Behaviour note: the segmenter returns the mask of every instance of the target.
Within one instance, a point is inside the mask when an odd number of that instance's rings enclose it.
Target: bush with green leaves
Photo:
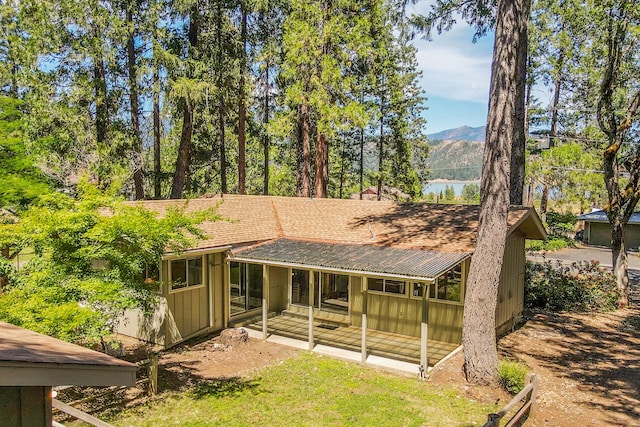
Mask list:
[[[564,311],[585,312],[591,311],[602,312],[617,309],[618,293],[615,277],[609,270],[602,269],[596,261],[589,261],[575,262],[569,265],[559,262],[546,261],[542,263],[535,263],[527,262],[525,278],[525,304],[528,308],[539,309],[556,312]]]
[[[499,363],[498,371],[499,381],[502,387],[509,392],[514,395],[520,392],[525,387],[526,379],[529,369],[525,364],[518,362],[508,360],[504,360]]]
[[[562,214],[557,212],[550,211],[546,213],[546,222],[550,235],[557,236],[562,236],[571,239],[573,238],[575,232],[574,228],[578,220],[577,216],[571,213]]]
[[[574,234],[575,234],[574,228],[577,221],[577,217],[573,213],[563,214],[551,211],[546,213],[546,221],[545,225],[549,235],[545,241],[527,240],[525,244],[526,250],[530,252],[547,251],[554,251],[570,247],[575,246]]]
[[[568,239],[564,238],[549,238],[545,241],[535,240],[526,240],[525,245],[525,249],[530,252],[549,251],[554,251],[566,248],[573,245],[573,241],[569,241]]]
[[[119,315],[127,308],[140,307],[149,311],[156,301],[155,284],[145,282],[144,269],[158,264],[165,250],[178,252],[191,245],[202,234],[196,225],[206,219],[215,220],[217,216],[211,210],[187,215],[183,207],[169,210],[162,216],[138,206],[127,205],[84,184],[77,199],[58,193],[43,196],[20,215],[19,220],[13,224],[0,224],[0,247],[5,248],[0,267],[10,281],[0,296],[0,320],[73,342],[93,343],[111,332]],[[26,266],[19,271],[3,271],[14,266],[7,263],[6,253],[14,254],[26,247],[33,248],[35,253]]]

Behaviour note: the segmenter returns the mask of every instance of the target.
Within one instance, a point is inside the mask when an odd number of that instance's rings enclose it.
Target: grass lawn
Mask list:
[[[203,382],[189,391],[164,393],[148,404],[124,411],[110,421],[117,426],[203,426],[214,425],[237,426],[288,426],[352,425],[363,426],[463,426],[482,425],[488,413],[495,411],[496,407],[483,405],[460,397],[456,390],[435,386],[417,379],[399,376],[307,352],[286,360],[279,365],[266,368],[249,377]]]

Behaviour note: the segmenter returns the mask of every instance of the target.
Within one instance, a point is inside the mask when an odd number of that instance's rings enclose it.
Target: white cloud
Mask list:
[[[450,31],[439,35],[434,33],[432,41],[417,39],[412,42],[418,50],[416,54],[419,68],[423,73],[421,85],[427,96],[437,96],[457,100],[486,103],[488,98],[493,39],[493,35],[489,34],[476,43],[472,43],[473,31],[466,23],[458,22]]]

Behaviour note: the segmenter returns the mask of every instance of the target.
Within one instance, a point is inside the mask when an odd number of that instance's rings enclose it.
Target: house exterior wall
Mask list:
[[[203,255],[203,286],[172,291],[168,282],[169,274],[169,260],[161,261],[160,276],[159,300],[154,312],[148,315],[139,309],[126,310],[115,331],[124,335],[130,336],[162,346],[168,347],[194,335],[224,328],[227,324],[227,319],[225,313],[225,305],[227,300],[225,296],[226,260],[224,252],[216,252]]]
[[[516,231],[509,236],[506,243],[504,259],[502,267],[498,292],[498,303],[496,309],[496,332],[499,336],[517,324],[522,317],[524,302],[525,251],[525,239],[523,235]]]
[[[0,424],[4,427],[47,427],[52,425],[52,409],[51,386],[2,386],[0,389]]]
[[[391,296],[368,293],[367,298],[368,304],[367,311],[368,327],[372,329],[409,336],[420,337],[422,313],[422,303],[421,299],[397,296]],[[446,342],[461,343],[463,305],[458,303],[440,301],[431,299],[429,303],[428,326],[428,339]],[[354,296],[351,314],[352,325],[360,327],[362,324],[362,306],[363,296],[360,285],[362,281],[358,280],[358,287],[354,289]]]
[[[585,221],[585,239],[587,244],[597,246],[611,246],[611,230],[609,222],[603,222]],[[625,244],[628,249],[638,249],[640,246],[640,224],[628,224],[625,229]]]
[[[272,266],[269,266],[269,311],[272,312],[279,313],[286,309],[288,304],[288,295],[290,271],[288,268]]]
[[[377,330],[411,336],[420,337],[422,316],[422,299],[406,296],[394,296],[367,292],[367,323],[369,328]],[[463,305],[459,303],[430,299],[428,304],[428,339],[459,344],[462,336],[462,327]],[[364,296],[362,292],[362,281],[360,277],[352,276],[351,281],[352,290],[351,319],[352,325],[360,327],[362,324],[362,304]],[[463,264],[464,277],[466,278],[469,263],[467,259]]]

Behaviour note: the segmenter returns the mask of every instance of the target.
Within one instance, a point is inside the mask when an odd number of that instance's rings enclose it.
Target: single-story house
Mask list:
[[[165,253],[160,268],[160,305],[151,318],[136,310],[127,313],[118,332],[168,347],[188,338],[237,325],[251,325],[262,329],[265,338],[269,332],[307,338],[311,349],[315,341],[360,348],[364,357],[377,351],[389,357],[399,356],[401,347],[416,346],[414,352],[405,354],[404,359],[426,361],[427,345],[456,348],[461,341],[465,284],[475,243],[479,212],[478,206],[335,199],[318,199],[266,196],[225,195],[212,198],[134,202],[161,213],[171,206],[188,203],[188,210],[199,210],[219,205],[217,213],[229,220],[203,223],[201,228],[207,237],[188,250],[179,254]],[[538,215],[532,208],[514,207],[509,212],[509,232],[501,281],[496,323],[497,333],[502,333],[519,321],[523,309],[525,256],[524,239],[544,239],[546,235]]]
[[[583,241],[589,245],[611,247],[611,227],[606,214],[603,210],[597,210],[595,211],[581,215],[578,219],[584,221]],[[627,248],[637,250],[640,246],[640,213],[633,213],[631,216],[625,229],[625,244]]]
[[[3,322],[0,323],[0,425],[8,427],[35,426],[52,426],[52,386],[66,385],[103,386],[119,385],[134,386],[137,367],[132,364],[92,350]]]

